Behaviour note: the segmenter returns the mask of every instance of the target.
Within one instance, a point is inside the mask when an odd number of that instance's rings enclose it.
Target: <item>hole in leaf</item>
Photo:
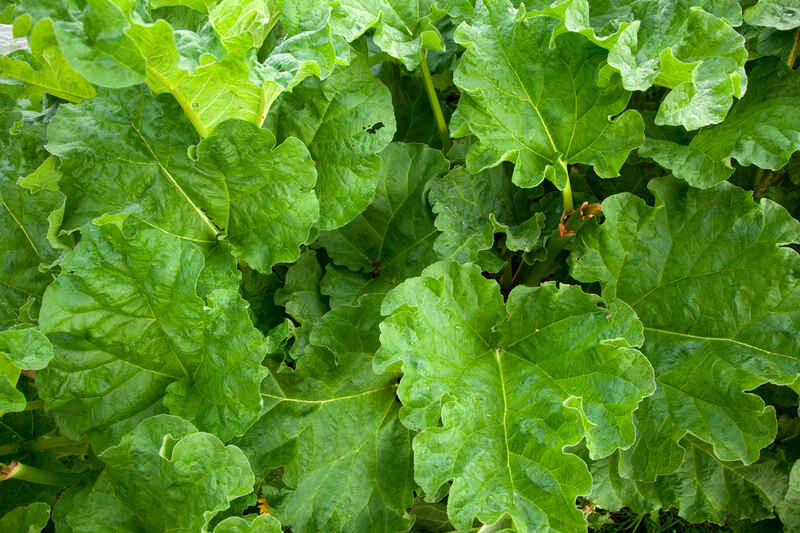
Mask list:
[[[368,127],[363,128],[365,131],[370,134],[374,134],[385,126],[383,122],[378,122]]]

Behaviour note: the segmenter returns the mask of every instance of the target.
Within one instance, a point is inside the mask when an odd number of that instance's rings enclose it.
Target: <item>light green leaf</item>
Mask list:
[[[316,189],[320,204],[320,218],[317,226],[323,230],[330,230],[346,224],[359,214],[371,201],[380,178],[380,159],[377,155],[391,142],[396,126],[390,91],[371,72],[364,57],[356,56],[348,67],[340,67],[327,80],[308,79],[283,98],[274,118],[278,138],[297,137],[307,145],[319,173]]]
[[[800,1],[796,0],[759,0],[756,5],[746,10],[744,16],[746,23],[758,26],[766,26],[773,27],[780,30],[790,30],[800,26]]]
[[[219,126],[213,135],[191,150],[187,148],[198,140],[197,135],[173,103],[153,98],[144,87],[112,92],[103,90],[98,98],[75,106],[61,106],[48,131],[48,150],[62,159],[60,188],[69,197],[64,225],[69,231],[105,214],[130,213],[153,227],[188,240],[210,244],[223,237],[236,256],[259,270],[267,272],[275,263],[295,261],[299,254],[299,245],[307,239],[311,226],[318,216],[318,203],[312,190],[316,177],[314,165],[305,147],[296,139],[288,139],[277,147],[272,133],[242,121],[228,121]]]
[[[115,225],[84,226],[80,243],[62,259],[62,274],[46,291],[40,318],[41,328],[55,345],[55,357],[48,368],[36,375],[40,393],[64,434],[76,439],[88,431],[97,450],[114,443],[142,419],[167,408],[226,440],[245,431],[260,412],[259,386],[267,371],[260,364],[265,354],[262,337],[252,325],[245,302],[236,294],[219,288],[203,301],[194,290],[205,260],[195,245],[152,229],[143,229],[126,238]]]
[[[567,164],[584,163],[593,166],[599,176],[607,178],[616,176],[629,153],[643,141],[643,121],[636,111],[625,111],[630,95],[623,87],[618,76],[602,80],[598,76],[607,54],[582,36],[570,33],[558,36],[551,47],[551,36],[559,21],[548,17],[522,18],[523,13],[512,7],[510,0],[486,0],[476,8],[476,14],[470,23],[462,23],[455,34],[455,41],[467,48],[454,75],[454,82],[463,92],[450,126],[451,134],[456,138],[472,132],[480,141],[472,146],[467,156],[467,169],[474,174],[505,161],[515,162],[513,182],[520,187],[533,187],[547,178],[562,190],[567,181]]]
[[[53,357],[53,346],[37,327],[16,327],[0,332],[0,354],[5,354],[18,369],[39,370],[45,368]]]
[[[26,403],[26,399],[22,392],[17,389],[16,386],[20,373],[20,369],[4,354],[0,351],[0,417],[9,412],[18,412],[24,410]]]
[[[116,2],[112,0],[71,0],[67,2],[60,0],[21,0],[14,15],[29,14],[36,23],[44,19],[50,19],[59,47],[71,67],[90,82],[103,87],[120,88],[143,83],[146,78],[146,64],[135,43],[125,32],[129,25],[121,5],[131,6],[133,2]]]
[[[776,170],[787,164],[792,154],[800,148],[800,73],[791,70],[776,57],[760,59],[750,71],[750,88],[746,96],[735,105],[725,122],[719,125],[703,129],[686,146],[665,140],[647,139],[639,151],[641,155],[651,158],[693,186],[707,188],[725,180],[733,174],[732,157],[742,166],[755,165],[761,168]]]
[[[19,507],[4,515],[0,520],[0,530],[9,532],[20,533],[40,533],[45,527],[50,517],[50,507],[47,503],[37,502],[23,507]]]
[[[777,506],[777,512],[780,519],[784,526],[785,533],[797,533],[800,529],[800,459],[794,463],[791,471],[789,481],[789,487],[783,499]]]
[[[800,341],[796,335],[800,322],[796,310],[800,304],[800,261],[795,251],[783,245],[800,241],[800,224],[778,205],[766,199],[754,204],[750,193],[725,183],[708,190],[696,190],[670,176],[651,181],[649,187],[656,198],[655,208],[647,206],[644,201],[627,193],[609,197],[603,202],[604,224],[581,233],[579,246],[571,253],[572,275],[582,282],[600,281],[604,298],[630,303],[644,324],[646,342],[642,350],[655,368],[658,390],[641,404],[636,414],[640,437],[633,449],[623,454],[623,476],[652,482],[656,475],[674,472],[683,461],[684,451],[678,443],[688,432],[711,445],[720,460],[755,462],[761,449],[772,442],[776,433],[775,412],[756,395],[744,392],[767,382],[786,384],[794,382],[800,369]]]
[[[383,51],[402,62],[408,70],[415,70],[420,64],[420,53],[427,49],[444,50],[444,43],[434,24],[442,15],[432,8],[432,3],[428,0],[405,0],[398,2],[391,0],[338,0],[330,2],[333,7],[331,25],[334,33],[341,35],[349,42],[353,41],[369,30],[375,28],[373,38],[376,45]]]
[[[341,269],[328,268],[322,283],[322,292],[331,296],[333,308],[343,302],[352,303],[359,296],[366,293],[383,293],[408,277],[417,275],[436,258],[432,246],[437,232],[425,198],[429,181],[447,172],[448,162],[439,151],[422,144],[391,143],[380,155],[382,161],[377,193],[371,205],[346,226],[337,230],[320,234],[319,241],[335,264],[341,265],[359,273]]]
[[[255,480],[247,459],[240,449],[231,445],[226,446],[214,435],[200,432],[190,423],[178,417],[167,415],[159,415],[145,420],[130,433],[124,436],[119,444],[104,451],[98,458],[107,466],[93,487],[85,489],[74,498],[73,508],[65,514],[73,533],[101,533],[112,531],[123,533],[189,533],[206,532],[208,523],[217,512],[226,509],[232,500],[251,492]]]
[[[409,279],[386,295],[381,312],[388,316],[381,325],[381,348],[375,360],[378,371],[400,362],[404,374],[397,393],[403,404],[400,417],[408,427],[422,431],[414,438],[415,478],[431,498],[449,481],[448,514],[454,527],[468,529],[476,517],[485,523],[493,523],[506,514],[512,518],[518,531],[585,531],[586,525],[575,505],[576,495],[590,493],[591,477],[583,460],[563,450],[585,438],[592,456],[601,457],[633,443],[635,436],[632,413],[641,399],[653,391],[653,371],[645,357],[633,347],[643,342],[641,326],[631,308],[621,303],[608,306],[597,296],[587,294],[574,286],[516,287],[505,305],[496,281],[484,278],[477,266],[443,262],[429,266],[420,277]]]
[[[391,532],[407,530],[410,524],[404,514],[411,503],[412,491],[410,435],[397,418],[398,404],[395,396],[396,376],[390,373],[373,373],[370,362],[378,346],[378,326],[381,295],[372,295],[361,300],[358,306],[342,306],[326,314],[319,322],[311,336],[312,348],[300,359],[294,372],[274,372],[274,379],[265,381],[262,391],[266,400],[274,405],[239,442],[260,477],[277,468],[285,467],[284,483],[294,490],[274,509],[274,514],[297,533],[322,531],[331,532]]]
[[[256,0],[245,2],[238,0],[221,0],[209,10],[209,21],[216,32],[225,49],[232,53],[245,53],[252,48],[259,48],[280,18],[279,0]]]
[[[658,125],[680,125],[690,130],[722,122],[735,98],[741,98],[747,90],[747,77],[744,66],[748,58],[744,39],[731,25],[741,24],[741,9],[737,0],[613,0],[593,3],[588,0],[563,0],[542,11],[564,18],[564,28],[584,35],[597,44],[609,50],[608,64],[619,71],[625,89],[643,91],[654,85],[671,89],[660,105],[656,121]]]
[[[218,524],[214,529],[214,533],[281,533],[281,525],[279,521],[270,515],[260,515],[253,517],[251,516],[246,518],[238,517],[229,517]]]
[[[715,456],[710,446],[692,437],[688,437],[682,441],[687,451],[682,465],[675,473],[658,477],[655,482],[638,481],[624,478],[620,475],[617,454],[591,464],[593,480],[592,500],[599,506],[612,511],[627,506],[637,513],[645,513],[661,508],[677,507],[680,516],[692,523],[711,521],[720,524],[745,519],[756,521],[773,516],[773,508],[786,492],[788,477],[786,463],[776,457],[766,456],[756,463],[746,466],[738,462],[722,462]]]
[[[51,20],[42,20],[33,28],[28,38],[33,61],[31,65],[25,61],[7,56],[0,57],[0,76],[20,80],[26,84],[31,92],[45,92],[71,102],[77,102],[87,98],[93,98],[96,94],[94,87],[82,76],[75,71],[68,63],[58,45]]]
[[[165,19],[151,20],[148,9],[141,0],[118,2],[114,0],[73,0],[68,7],[52,1],[44,3],[25,1],[21,12],[31,14],[35,20],[52,19],[57,40],[70,65],[91,82],[104,87],[119,88],[146,82],[156,94],[171,92],[201,137],[208,137],[217,125],[229,119],[241,119],[260,126],[276,97],[311,75],[325,77],[331,73],[336,59],[332,36],[328,25],[329,9],[308,10],[298,33],[288,35],[273,47],[270,55],[259,63],[250,53],[258,49],[280,16],[276,0],[259,0],[246,3],[224,0],[212,6],[190,5],[194,8],[211,7],[208,14],[212,35],[198,35],[206,30],[176,32]],[[186,42],[217,40],[223,45],[218,56],[209,52],[212,47],[183,46]],[[290,10],[297,0],[288,0],[282,7]],[[159,5],[174,5],[168,1]]]
[[[457,167],[444,177],[432,181],[429,199],[436,217],[436,226],[442,233],[436,240],[434,247],[439,257],[461,263],[470,262],[478,263],[482,252],[492,249],[496,233],[505,234],[505,245],[509,250],[527,252],[534,250],[539,244],[545,217],[544,213],[535,212],[537,195],[528,190],[517,188],[511,182],[503,165],[473,175],[462,167]]]

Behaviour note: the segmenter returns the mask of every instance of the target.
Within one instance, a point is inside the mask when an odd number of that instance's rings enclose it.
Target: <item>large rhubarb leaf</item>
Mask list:
[[[297,260],[300,245],[305,241],[318,214],[318,204],[312,188],[316,179],[314,164],[302,143],[296,139],[288,139],[276,147],[274,136],[267,130],[242,121],[228,121],[219,126],[213,135],[189,151],[199,139],[181,112],[171,102],[154,98],[146,88],[138,87],[113,92],[104,90],[98,98],[78,105],[62,105],[48,130],[48,149],[62,160],[60,188],[68,197],[64,225],[69,231],[105,214],[130,213],[159,230],[193,241],[210,244],[223,237],[235,255],[265,273],[276,263]]]
[[[748,58],[744,39],[730,24],[741,24],[741,8],[736,0],[612,0],[600,2],[585,0],[560,0],[545,8],[542,12],[563,17],[565,29],[581,33],[597,44],[609,50],[608,63],[620,72],[625,89],[643,91],[654,85],[671,89],[659,106],[656,123],[666,125],[679,125],[691,130],[723,121],[735,98],[741,98],[747,90],[747,77],[743,66]]]
[[[449,481],[448,516],[458,529],[470,528],[474,517],[491,524],[508,513],[519,531],[585,531],[585,521],[575,506],[576,495],[590,493],[591,478],[585,463],[563,449],[585,438],[592,456],[601,457],[632,444],[635,436],[632,413],[639,401],[654,390],[652,367],[635,347],[643,341],[641,326],[631,308],[621,302],[607,306],[601,299],[572,286],[516,287],[505,305],[496,281],[485,279],[477,266],[443,262],[428,267],[420,276],[406,281],[386,295],[381,311],[389,317],[381,324],[381,348],[375,361],[378,371],[399,363],[404,374],[397,393],[403,403],[401,418],[408,427],[422,431],[414,438],[415,478],[431,498]]]
[[[784,244],[800,241],[800,224],[778,205],[766,199],[756,205],[748,192],[724,183],[708,190],[693,189],[672,177],[652,180],[648,187],[657,198],[654,208],[628,193],[613,196],[602,202],[606,223],[581,234],[580,245],[571,255],[573,277],[585,282],[600,281],[605,299],[630,303],[644,324],[646,341],[642,350],[655,368],[658,390],[641,404],[636,414],[639,438],[635,446],[623,455],[623,475],[637,479],[654,480],[656,475],[674,472],[683,462],[684,451],[679,442],[688,432],[710,444],[720,460],[754,462],[776,435],[775,410],[756,395],[745,392],[767,382],[790,385],[800,371],[800,318],[796,311],[800,302],[800,257]]]
[[[283,98],[274,117],[279,138],[297,137],[308,146],[319,173],[316,189],[320,204],[319,229],[329,230],[342,226],[357,216],[372,201],[380,176],[380,159],[378,154],[391,142],[396,126],[390,91],[371,72],[364,57],[356,56],[348,67],[341,67],[325,81],[309,79]]]
[[[271,407],[238,443],[249,457],[258,476],[263,476],[275,468],[285,467],[284,481],[293,491],[271,512],[297,532],[390,532],[406,530],[410,524],[404,516],[405,509],[411,505],[412,492],[410,435],[397,419],[398,405],[395,395],[396,376],[391,373],[373,373],[371,365],[372,355],[378,347],[381,294],[362,298],[357,306],[342,306],[328,313],[320,320],[311,336],[313,347],[308,349],[293,372],[277,372],[263,384],[263,395]]]
[[[190,6],[207,14],[209,24],[192,30],[182,29],[177,31],[163,18],[153,18],[148,3],[143,0],[120,2],[112,0],[71,0],[67,2],[24,0],[16,13],[29,15],[36,21],[47,19],[52,22],[56,39],[70,66],[93,83],[103,87],[120,88],[146,82],[154,92],[172,94],[200,135],[207,138],[218,124],[228,119],[241,119],[260,126],[276,97],[311,75],[325,77],[332,72],[336,56],[329,24],[329,8],[309,9],[303,0],[289,0],[280,3],[261,0],[246,3],[223,0],[216,2],[192,2]],[[287,12],[289,32],[285,32],[280,42],[274,43],[268,56],[259,62],[252,53],[260,48],[269,32],[282,17],[281,9]],[[156,2],[156,7],[181,2]]]
[[[435,260],[433,244],[436,234],[432,216],[426,202],[425,195],[429,181],[445,173],[448,168],[447,161],[440,152],[422,144],[393,143],[380,154],[382,162],[377,193],[371,205],[349,224],[335,231],[321,233],[319,240],[335,264],[344,266],[351,270],[329,267],[322,282],[322,293],[330,295],[332,307],[344,302],[349,303],[362,294],[368,293],[385,292],[408,277],[418,275],[423,268]]]
[[[262,335],[253,327],[244,301],[234,291],[219,289],[210,293],[204,301],[196,294],[196,284],[205,260],[201,252],[191,243],[152,229],[142,229],[131,237],[124,236],[116,225],[90,226],[82,227],[80,243],[62,258],[62,274],[45,292],[39,325],[55,345],[55,356],[49,367],[36,376],[40,393],[64,434],[76,439],[88,431],[98,451],[113,443],[145,417],[168,409],[226,440],[245,431],[258,416],[261,406],[259,386],[267,371],[260,365],[265,353]]]
[[[551,37],[558,21],[549,17],[525,17],[506,0],[486,0],[478,6],[472,22],[461,24],[455,34],[456,41],[467,48],[454,75],[454,82],[463,92],[450,126],[453,137],[475,134],[480,141],[469,150],[466,167],[473,174],[507,160],[515,163],[513,182],[522,187],[533,187],[546,178],[562,190],[567,184],[567,164],[580,163],[591,164],[600,177],[615,177],[629,153],[643,141],[643,121],[636,111],[624,111],[631,94],[623,88],[619,76],[600,77],[600,69],[606,58],[607,53],[580,35],[569,33],[558,36],[551,47]]]
[[[781,502],[788,486],[788,469],[785,461],[773,456],[766,456],[756,463],[746,466],[739,462],[721,462],[714,454],[710,446],[692,437],[688,437],[681,442],[687,450],[683,463],[675,473],[658,477],[655,483],[628,479],[620,475],[617,455],[592,463],[593,488],[592,493],[593,502],[607,510],[617,510],[626,506],[638,513],[645,513],[661,508],[676,507],[682,517],[691,522],[713,522],[721,524],[742,519],[759,520],[773,516],[775,506]]]
[[[741,165],[755,165],[761,168],[776,170],[787,164],[792,154],[800,148],[800,73],[794,72],[775,57],[759,60],[750,72],[750,88],[744,98],[736,104],[725,122],[719,125],[703,129],[686,146],[667,140],[647,139],[638,152],[642,155],[651,158],[694,187],[709,187],[727,179],[733,174],[732,157]]]
[[[119,444],[106,450],[99,457],[106,468],[94,484],[73,495],[70,508],[65,511],[65,520],[73,533],[99,533],[111,531],[119,533],[189,533],[206,532],[208,523],[217,512],[226,509],[233,499],[251,492],[254,481],[253,473],[244,454],[236,446],[226,445],[216,436],[198,431],[192,424],[178,417],[167,415],[158,415],[145,420],[123,438]]]

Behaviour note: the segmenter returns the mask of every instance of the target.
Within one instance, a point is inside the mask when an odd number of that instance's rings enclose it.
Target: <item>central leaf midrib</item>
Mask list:
[[[503,434],[506,453],[506,466],[510,484],[511,484],[512,493],[517,494],[510,463],[511,453],[509,445],[509,439],[507,423],[508,412],[507,395],[503,370],[501,350],[499,348],[495,350],[495,359],[497,364],[499,377],[501,386],[501,392],[503,400],[503,416],[502,423],[504,436]]]
[[[20,221],[11,210],[9,206],[5,202],[4,198],[0,195],[0,205],[2,205],[9,214],[11,218],[14,222],[19,228],[25,237],[30,246],[33,250],[37,257],[42,261],[42,257],[38,249],[25,228]]]
[[[200,207],[196,205],[189,195],[180,185],[164,164],[160,160],[150,144],[139,129],[131,121],[130,125],[139,137],[141,141],[148,151],[153,159],[167,178],[175,188],[184,198],[197,215],[210,229],[212,234],[216,237],[220,232],[216,226],[207,216]]]

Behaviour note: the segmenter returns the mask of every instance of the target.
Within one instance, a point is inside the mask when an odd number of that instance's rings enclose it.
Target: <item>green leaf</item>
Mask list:
[[[344,266],[356,272],[329,268],[322,283],[322,292],[331,296],[333,308],[343,302],[352,303],[359,296],[366,293],[383,293],[405,279],[419,274],[423,268],[435,260],[433,242],[437,232],[425,198],[429,181],[447,172],[448,162],[439,151],[422,144],[391,143],[380,155],[382,161],[378,189],[372,204],[346,226],[337,230],[320,234],[319,241],[335,264]],[[346,285],[336,279],[347,279]]]
[[[19,507],[4,515],[0,520],[0,530],[17,533],[40,533],[45,528],[50,517],[50,507],[47,503],[37,502],[23,507]]]
[[[49,265],[58,257],[58,253],[52,246],[48,238],[51,223],[50,215],[63,209],[65,199],[61,193],[50,191],[44,191],[33,193],[17,185],[9,179],[0,174],[0,281],[0,330],[8,328],[19,320],[20,310],[25,306],[34,305],[30,311],[35,318],[45,288],[53,279],[52,275],[40,269],[40,265]]]
[[[318,261],[316,253],[312,250],[305,250],[299,258],[287,271],[284,286],[275,292],[274,301],[276,305],[284,306],[287,314],[294,318],[301,327],[294,329],[294,344],[291,350],[292,357],[299,358],[304,352],[308,342],[308,338],[317,321],[328,311],[329,307],[325,297],[320,292],[320,280],[323,274],[322,268]]]
[[[707,188],[729,178],[733,172],[731,157],[741,165],[755,165],[761,168],[776,170],[787,164],[792,154],[800,148],[800,128],[796,127],[800,119],[800,73],[794,72],[776,58],[765,58],[756,62],[750,73],[750,89],[743,99],[734,106],[727,120],[722,124],[701,130],[686,146],[666,140],[647,139],[639,151],[641,155],[653,159],[693,186]]]
[[[254,477],[247,459],[240,449],[232,445],[227,446],[214,435],[200,432],[190,423],[178,417],[167,415],[159,415],[145,420],[130,433],[124,436],[119,444],[106,450],[99,456],[106,468],[94,485],[83,490],[74,497],[73,506],[65,516],[74,533],[100,533],[110,531],[124,533],[153,532],[188,533],[205,532],[210,519],[219,511],[226,509],[232,500],[252,491]]]
[[[386,53],[402,62],[408,70],[415,70],[420,64],[420,53],[427,49],[444,50],[444,44],[441,36],[434,25],[441,15],[431,8],[433,3],[428,0],[405,0],[401,2],[390,0],[338,0],[330,2],[333,7],[331,25],[335,34],[341,35],[349,42],[356,39],[372,28],[376,29],[373,37],[375,44]]]
[[[253,517],[251,516],[246,518],[236,517],[229,517],[218,524],[214,529],[214,533],[281,533],[281,525],[279,521],[270,515],[260,515]]]
[[[415,477],[430,499],[449,481],[448,514],[456,528],[469,529],[474,517],[491,524],[508,514],[519,531],[584,531],[586,526],[574,498],[590,491],[591,478],[584,462],[563,449],[586,438],[592,457],[602,457],[633,443],[635,435],[632,413],[641,399],[653,391],[652,367],[634,347],[643,341],[641,325],[628,305],[620,303],[606,306],[601,299],[572,286],[515,287],[505,305],[496,282],[483,277],[478,266],[441,262],[428,267],[420,277],[409,279],[386,295],[381,312],[388,316],[381,325],[381,348],[375,360],[379,371],[400,362],[404,374],[397,393],[403,404],[401,418],[406,426],[421,431],[414,439]]]
[[[79,102],[84,99],[93,98],[96,94],[94,87],[70,66],[58,45],[51,20],[43,20],[34,26],[28,38],[33,61],[29,64],[25,61],[7,56],[0,57],[0,75],[22,81],[27,85],[31,93],[41,91],[71,102]]]
[[[0,95],[0,151],[4,155],[0,160],[0,332],[21,321],[26,322],[36,317],[42,293],[53,277],[43,269],[57,260],[58,253],[49,239],[56,232],[64,206],[64,198],[62,194],[52,191],[33,192],[16,184],[17,179],[33,171],[45,160],[43,124],[23,119],[23,114],[6,98]],[[22,314],[31,317],[20,320]]]
[[[390,532],[407,530],[410,524],[404,514],[412,499],[410,434],[397,419],[398,404],[395,396],[396,376],[391,373],[373,373],[370,362],[373,354],[378,347],[378,328],[381,294],[363,298],[357,306],[342,306],[324,315],[311,335],[312,348],[299,360],[295,371],[277,372],[263,386],[263,396],[273,405],[239,442],[260,477],[279,467],[285,467],[283,482],[293,490],[273,511],[276,516],[298,533],[317,531],[336,532]]]
[[[41,328],[55,345],[55,357],[48,368],[36,376],[40,394],[65,435],[76,439],[88,431],[97,450],[114,443],[142,419],[167,408],[226,440],[245,431],[258,415],[261,407],[259,386],[267,371],[260,364],[265,354],[262,335],[252,326],[245,302],[235,293],[221,289],[210,293],[205,302],[194,290],[205,259],[194,245],[153,229],[144,229],[126,238],[115,225],[84,226],[80,243],[62,258],[62,274],[46,291],[40,318]]]
[[[227,228],[226,240],[235,255],[260,271],[267,272],[277,263],[295,261],[299,255],[299,246],[307,240],[312,225],[319,215],[319,205],[312,189],[317,177],[313,162],[306,147],[297,139],[289,138],[276,147],[275,138],[270,132],[243,121],[228,121],[219,125],[212,136],[199,144],[197,154],[200,166],[209,173],[213,171],[222,176],[227,194],[228,220],[219,227]]]
[[[747,23],[757,26],[764,26],[773,27],[780,30],[790,30],[800,26],[800,1],[796,0],[759,0],[756,5],[747,9],[744,14],[744,18]]]
[[[477,7],[475,16],[470,23],[462,23],[455,35],[456,42],[467,48],[454,75],[454,82],[463,92],[450,126],[451,134],[456,138],[471,133],[480,139],[467,154],[467,169],[474,174],[505,161],[515,162],[513,182],[520,187],[533,187],[547,178],[562,190],[567,185],[567,164],[583,163],[593,166],[599,176],[607,178],[616,176],[629,153],[643,141],[643,121],[636,111],[625,111],[630,95],[623,87],[618,76],[601,79],[599,70],[606,59],[606,52],[579,35],[569,33],[556,37],[551,48],[551,37],[558,21],[547,17],[523,17],[523,12],[512,8],[510,0],[487,0]]]
[[[593,42],[609,50],[608,64],[619,71],[625,89],[643,91],[655,85],[671,89],[660,104],[656,120],[658,125],[680,125],[691,130],[723,121],[735,98],[741,98],[747,90],[747,76],[743,67],[748,58],[744,39],[731,25],[741,24],[741,8],[736,0],[612,0],[598,3],[585,0],[564,0],[554,8],[544,9],[545,13],[563,17],[565,29],[583,34]]]
[[[300,245],[307,239],[311,226],[318,216],[318,203],[312,190],[316,177],[314,165],[305,147],[296,139],[288,139],[276,148],[274,136],[268,131],[242,121],[228,121],[218,126],[213,135],[192,149],[186,149],[198,140],[197,135],[173,104],[152,97],[146,89],[141,87],[112,92],[103,90],[98,98],[78,105],[61,106],[48,131],[48,149],[62,160],[60,188],[68,197],[64,226],[71,231],[104,214],[131,213],[149,225],[187,240],[211,244],[223,236],[236,256],[261,271],[267,272],[276,263],[297,260]]]
[[[492,248],[496,233],[505,234],[505,247],[513,251],[531,252],[539,245],[545,218],[544,213],[534,211],[537,207],[534,202],[538,195],[531,191],[514,187],[502,165],[474,175],[462,167],[457,167],[444,177],[432,181],[429,198],[436,216],[436,228],[442,232],[436,240],[434,247],[439,257],[461,263],[470,262],[478,263],[482,253]]]
[[[688,432],[711,445],[720,460],[755,462],[761,449],[773,441],[776,431],[775,411],[757,396],[746,392],[766,382],[785,384],[794,382],[800,369],[800,341],[795,333],[800,325],[796,310],[800,302],[800,261],[795,251],[783,245],[800,241],[800,224],[778,205],[766,200],[754,204],[749,192],[723,183],[710,190],[695,190],[672,177],[651,180],[649,188],[657,199],[654,208],[628,193],[613,196],[602,202],[606,223],[581,233],[579,246],[571,253],[572,275],[581,282],[600,281],[604,298],[630,303],[644,324],[646,341],[642,350],[655,368],[658,390],[641,404],[636,414],[640,438],[634,447],[624,454],[623,476],[652,482],[656,475],[674,472],[683,461],[684,451],[678,443]]]
[[[659,509],[677,508],[681,517],[693,523],[710,521],[721,524],[743,519],[760,520],[773,516],[773,509],[785,493],[788,481],[786,462],[768,455],[757,462],[746,466],[738,462],[724,462],[715,457],[711,447],[695,438],[688,437],[681,442],[686,446],[687,451],[682,465],[675,473],[658,477],[654,483],[627,479],[620,475],[617,455],[603,459],[591,465],[594,486],[592,492],[593,502],[607,510],[617,510],[625,506],[630,507],[635,513],[644,513]]]
[[[371,73],[364,57],[356,56],[348,67],[340,67],[327,80],[308,79],[282,98],[273,118],[279,139],[297,137],[307,145],[319,173],[316,189],[320,204],[320,219],[317,225],[321,230],[329,230],[342,226],[357,216],[372,201],[380,175],[380,159],[378,155],[392,140],[396,127],[390,91]]]
[[[783,500],[777,506],[777,512],[784,526],[785,533],[795,533],[800,531],[800,460],[795,462],[790,473],[789,486]]]

